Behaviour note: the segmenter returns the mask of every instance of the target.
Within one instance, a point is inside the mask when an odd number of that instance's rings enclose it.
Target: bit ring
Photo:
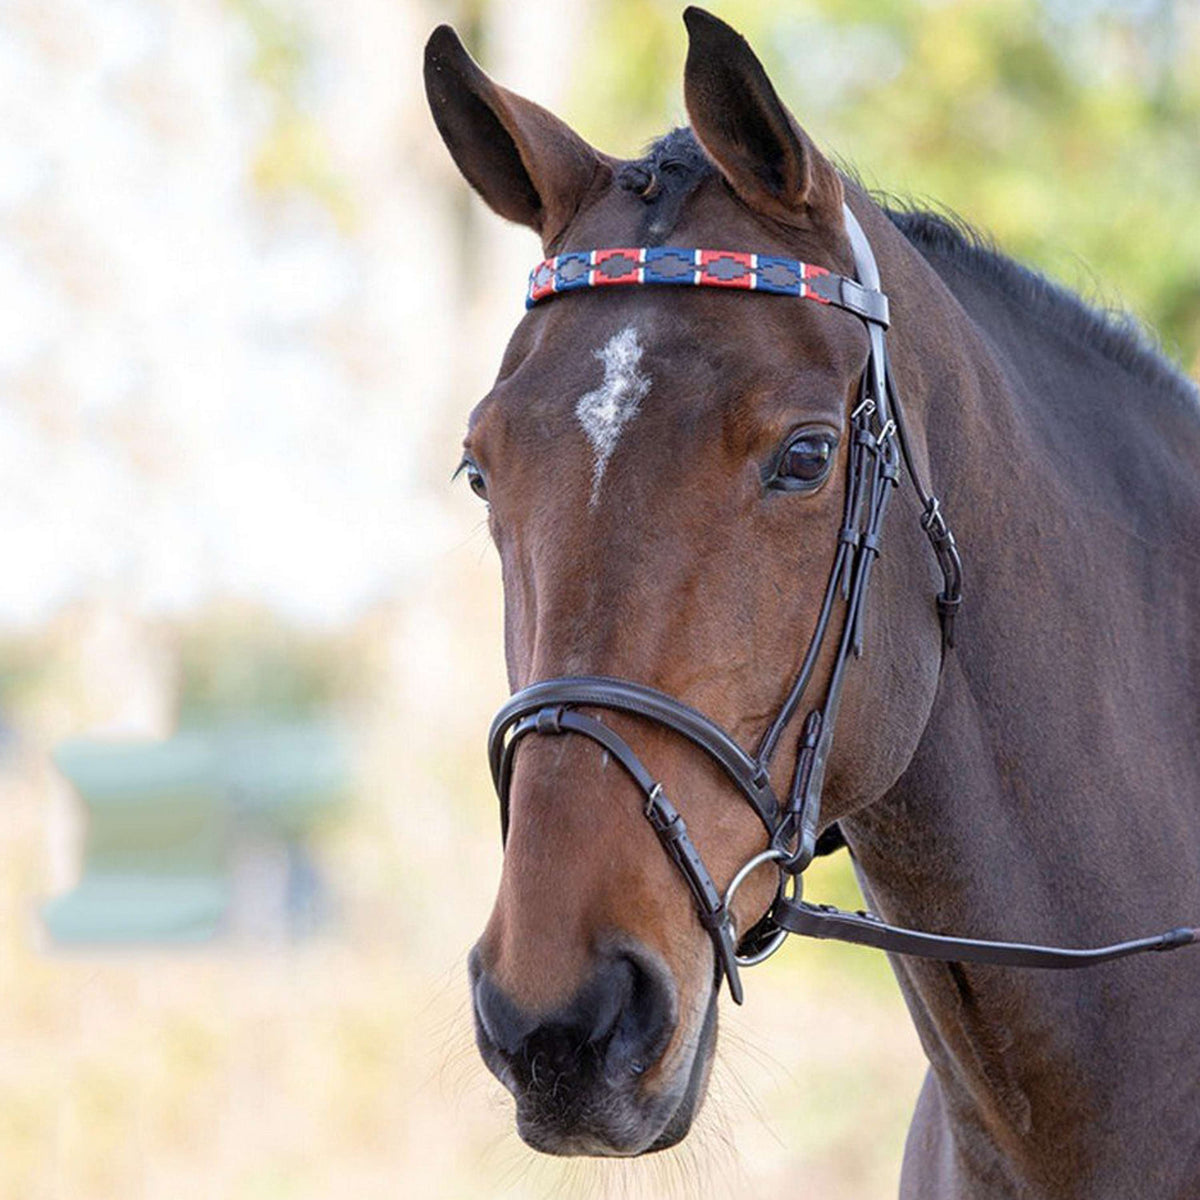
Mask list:
[[[753,856],[734,875],[724,894],[723,905],[732,922],[731,902],[738,889],[749,875],[759,866],[767,862],[785,859],[789,856],[779,847],[772,847]],[[734,954],[739,966],[754,966],[766,960],[780,948],[787,936],[787,931],[779,927],[762,948],[752,954],[744,955]]]

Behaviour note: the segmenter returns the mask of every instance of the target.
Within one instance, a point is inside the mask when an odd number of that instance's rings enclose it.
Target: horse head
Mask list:
[[[845,595],[829,583],[839,555],[871,336],[865,321],[834,305],[706,287],[586,287],[531,308],[512,336],[494,386],[471,415],[462,464],[472,488],[483,499],[504,575],[506,660],[512,688],[579,675],[637,682],[698,710],[762,763],[773,795],[788,796],[803,746],[807,705],[778,721],[831,596],[836,618]],[[478,1043],[486,1063],[515,1095],[521,1136],[546,1152],[629,1155],[670,1146],[686,1134],[705,1092],[716,1040],[719,943],[697,918],[696,898],[646,820],[647,796],[596,737],[528,737],[510,763],[505,860],[494,911],[470,959]],[[684,84],[691,128],[666,135],[640,160],[622,161],[595,150],[555,116],[488,79],[447,26],[435,31],[426,50],[426,85],[436,124],[464,177],[496,213],[536,230],[549,257],[608,247],[719,247],[813,265],[852,279],[856,262],[843,204],[848,200],[872,229],[886,224],[867,199],[845,182],[783,105],[748,43],[723,23],[694,7],[684,15],[690,37]],[[829,824],[878,798],[901,775],[917,744],[936,692],[942,638],[930,596],[934,562],[912,520],[896,539],[901,551],[879,562],[871,602],[859,619],[873,650],[846,671],[836,745],[824,766],[822,823]],[[718,892],[769,842],[763,823],[709,754],[645,714],[587,705],[673,800]],[[775,897],[776,873],[764,868],[748,876],[727,914],[736,940],[755,925]],[[822,695],[836,667],[839,638],[815,643],[808,687]],[[755,755],[771,725],[776,754]]]

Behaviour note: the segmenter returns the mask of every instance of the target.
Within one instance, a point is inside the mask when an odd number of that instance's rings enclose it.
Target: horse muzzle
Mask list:
[[[712,1052],[715,1003],[703,1023],[703,1037],[685,1039],[695,1049],[684,1063],[668,1052],[679,1024],[677,990],[668,969],[650,952],[624,946],[599,953],[592,973],[574,997],[551,1012],[530,1013],[515,1002],[483,967],[478,946],[471,954],[469,969],[477,1044],[486,1065],[515,1097],[518,1133],[534,1149],[556,1155],[632,1156],[673,1144],[687,1133]]]

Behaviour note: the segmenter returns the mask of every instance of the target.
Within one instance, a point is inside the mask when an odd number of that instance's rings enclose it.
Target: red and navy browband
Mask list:
[[[884,327],[888,324],[888,301],[884,293],[866,288],[855,280],[830,272],[827,268],[784,257],[732,251],[668,247],[612,248],[567,252],[542,261],[530,274],[526,303],[527,309],[552,296],[579,289],[613,285],[651,284],[714,287],[756,291],[800,297],[843,308]]]

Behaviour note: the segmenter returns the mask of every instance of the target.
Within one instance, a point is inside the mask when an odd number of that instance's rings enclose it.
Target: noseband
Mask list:
[[[708,717],[665,693],[632,681],[596,676],[563,677],[535,683],[515,693],[496,715],[489,736],[489,760],[501,807],[502,833],[507,836],[509,797],[517,747],[529,735],[579,734],[599,744],[623,767],[644,795],[644,814],[687,883],[715,949],[717,978],[725,974],[734,1001],[744,1000],[738,968],[766,960],[790,933],[857,943],[899,953],[952,961],[1049,968],[1083,967],[1148,950],[1168,950],[1197,941],[1200,931],[1188,928],[1096,949],[1066,949],[936,935],[892,926],[865,912],[851,913],[801,900],[801,876],[815,855],[824,780],[848,661],[862,654],[866,600],[887,507],[904,465],[921,505],[921,525],[929,539],[944,580],[938,599],[943,654],[954,646],[954,621],[962,602],[962,573],[958,551],[937,499],[921,481],[885,348],[890,313],[871,246],[849,207],[843,214],[854,257],[856,280],[792,259],[743,253],[661,247],[570,252],[542,262],[530,276],[527,308],[562,292],[599,286],[658,284],[722,287],[794,296],[841,308],[865,321],[871,348],[852,414],[845,497],[836,553],[814,630],[797,676],[752,756]],[[740,868],[722,895],[690,837],[684,820],[624,738],[581,707],[628,713],[669,728],[706,753],[747,800],[765,827],[769,846]],[[770,767],[783,734],[807,694],[816,662],[834,627],[834,610],[842,612],[834,664],[823,695],[806,716],[787,800],[782,804],[770,784]],[[778,866],[779,884],[770,910],[738,942],[729,908],[737,888],[754,868],[770,860]]]

